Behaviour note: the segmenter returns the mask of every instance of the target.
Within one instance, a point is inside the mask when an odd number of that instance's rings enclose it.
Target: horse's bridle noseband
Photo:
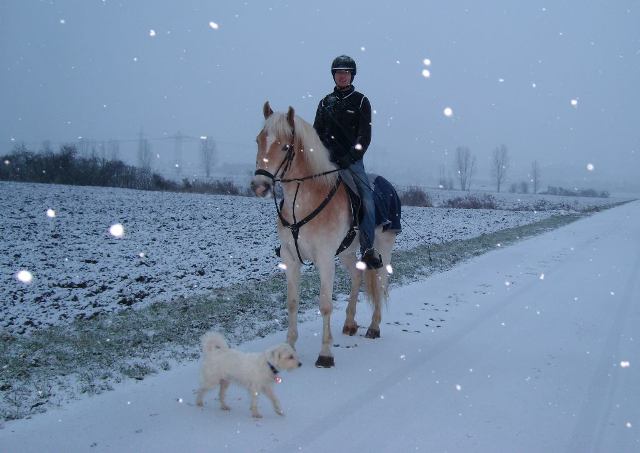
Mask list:
[[[339,171],[339,169],[331,170],[299,178],[295,178],[285,179],[284,176],[291,166],[295,155],[295,127],[292,128],[292,144],[285,144],[281,150],[287,153],[274,174],[262,169],[256,169],[253,175],[261,175],[271,179],[273,186],[277,182],[285,183],[296,182],[297,184],[296,190],[292,204],[292,211],[293,223],[288,222],[282,215],[282,207],[284,203],[284,198],[278,205],[275,190],[271,190],[278,216],[283,226],[291,230],[299,261],[303,264],[305,264],[301,256],[298,244],[298,237],[300,228],[317,216],[326,206],[331,200],[337,191],[343,179],[338,175],[336,182],[319,206],[303,219],[299,221],[296,220],[295,211],[296,201],[301,184],[306,180],[312,179]]]

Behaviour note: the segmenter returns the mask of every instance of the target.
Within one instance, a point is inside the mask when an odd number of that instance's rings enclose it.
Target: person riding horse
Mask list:
[[[381,255],[373,248],[375,225],[375,207],[372,193],[364,167],[363,158],[371,140],[371,105],[366,96],[355,89],[352,83],[357,71],[356,63],[350,56],[342,55],[334,59],[331,66],[331,71],[335,85],[334,90],[322,99],[318,106],[313,126],[322,142],[329,151],[331,160],[343,169],[348,169],[353,176],[361,201],[362,218],[359,224],[361,259],[370,269],[378,269],[383,265]]]

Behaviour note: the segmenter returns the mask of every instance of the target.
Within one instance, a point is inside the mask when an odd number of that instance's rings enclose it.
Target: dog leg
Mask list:
[[[226,392],[230,384],[230,382],[224,379],[220,379],[219,397],[221,409],[226,411],[230,410],[230,407],[226,404],[225,399]]]
[[[257,403],[259,392],[255,389],[250,389],[251,399],[251,403],[250,407],[252,415],[252,417],[257,418],[262,418],[262,416],[258,411],[257,407]]]
[[[203,400],[205,395],[210,389],[203,387],[201,387],[198,391],[197,393],[196,404],[201,407],[203,406]]]
[[[274,410],[277,414],[282,416],[285,414],[284,413],[276,396],[271,386],[265,386],[264,388],[263,386],[263,391],[267,397],[271,400]]]

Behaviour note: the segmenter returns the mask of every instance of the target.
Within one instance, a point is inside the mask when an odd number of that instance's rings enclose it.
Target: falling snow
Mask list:
[[[31,283],[33,279],[33,275],[29,271],[25,270],[21,270],[17,272],[16,277],[17,280],[23,283]]]
[[[113,236],[119,238],[123,237],[124,235],[124,226],[118,223],[113,225],[109,228],[109,233]]]

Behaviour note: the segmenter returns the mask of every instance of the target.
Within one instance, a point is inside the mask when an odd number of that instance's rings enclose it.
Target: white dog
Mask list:
[[[259,393],[264,393],[272,402],[275,412],[279,415],[284,415],[279,402],[273,391],[273,383],[282,381],[278,375],[280,370],[291,370],[301,366],[296,353],[290,345],[284,344],[274,347],[262,353],[245,353],[234,349],[230,349],[223,336],[215,332],[208,332],[201,339],[203,354],[203,359],[201,371],[201,384],[197,394],[197,405],[202,406],[204,397],[207,392],[219,385],[219,397],[221,408],[225,410],[231,410],[225,401],[226,390],[232,381],[244,386],[249,390],[251,398],[251,412],[253,417],[261,418],[257,408],[257,398]]]

